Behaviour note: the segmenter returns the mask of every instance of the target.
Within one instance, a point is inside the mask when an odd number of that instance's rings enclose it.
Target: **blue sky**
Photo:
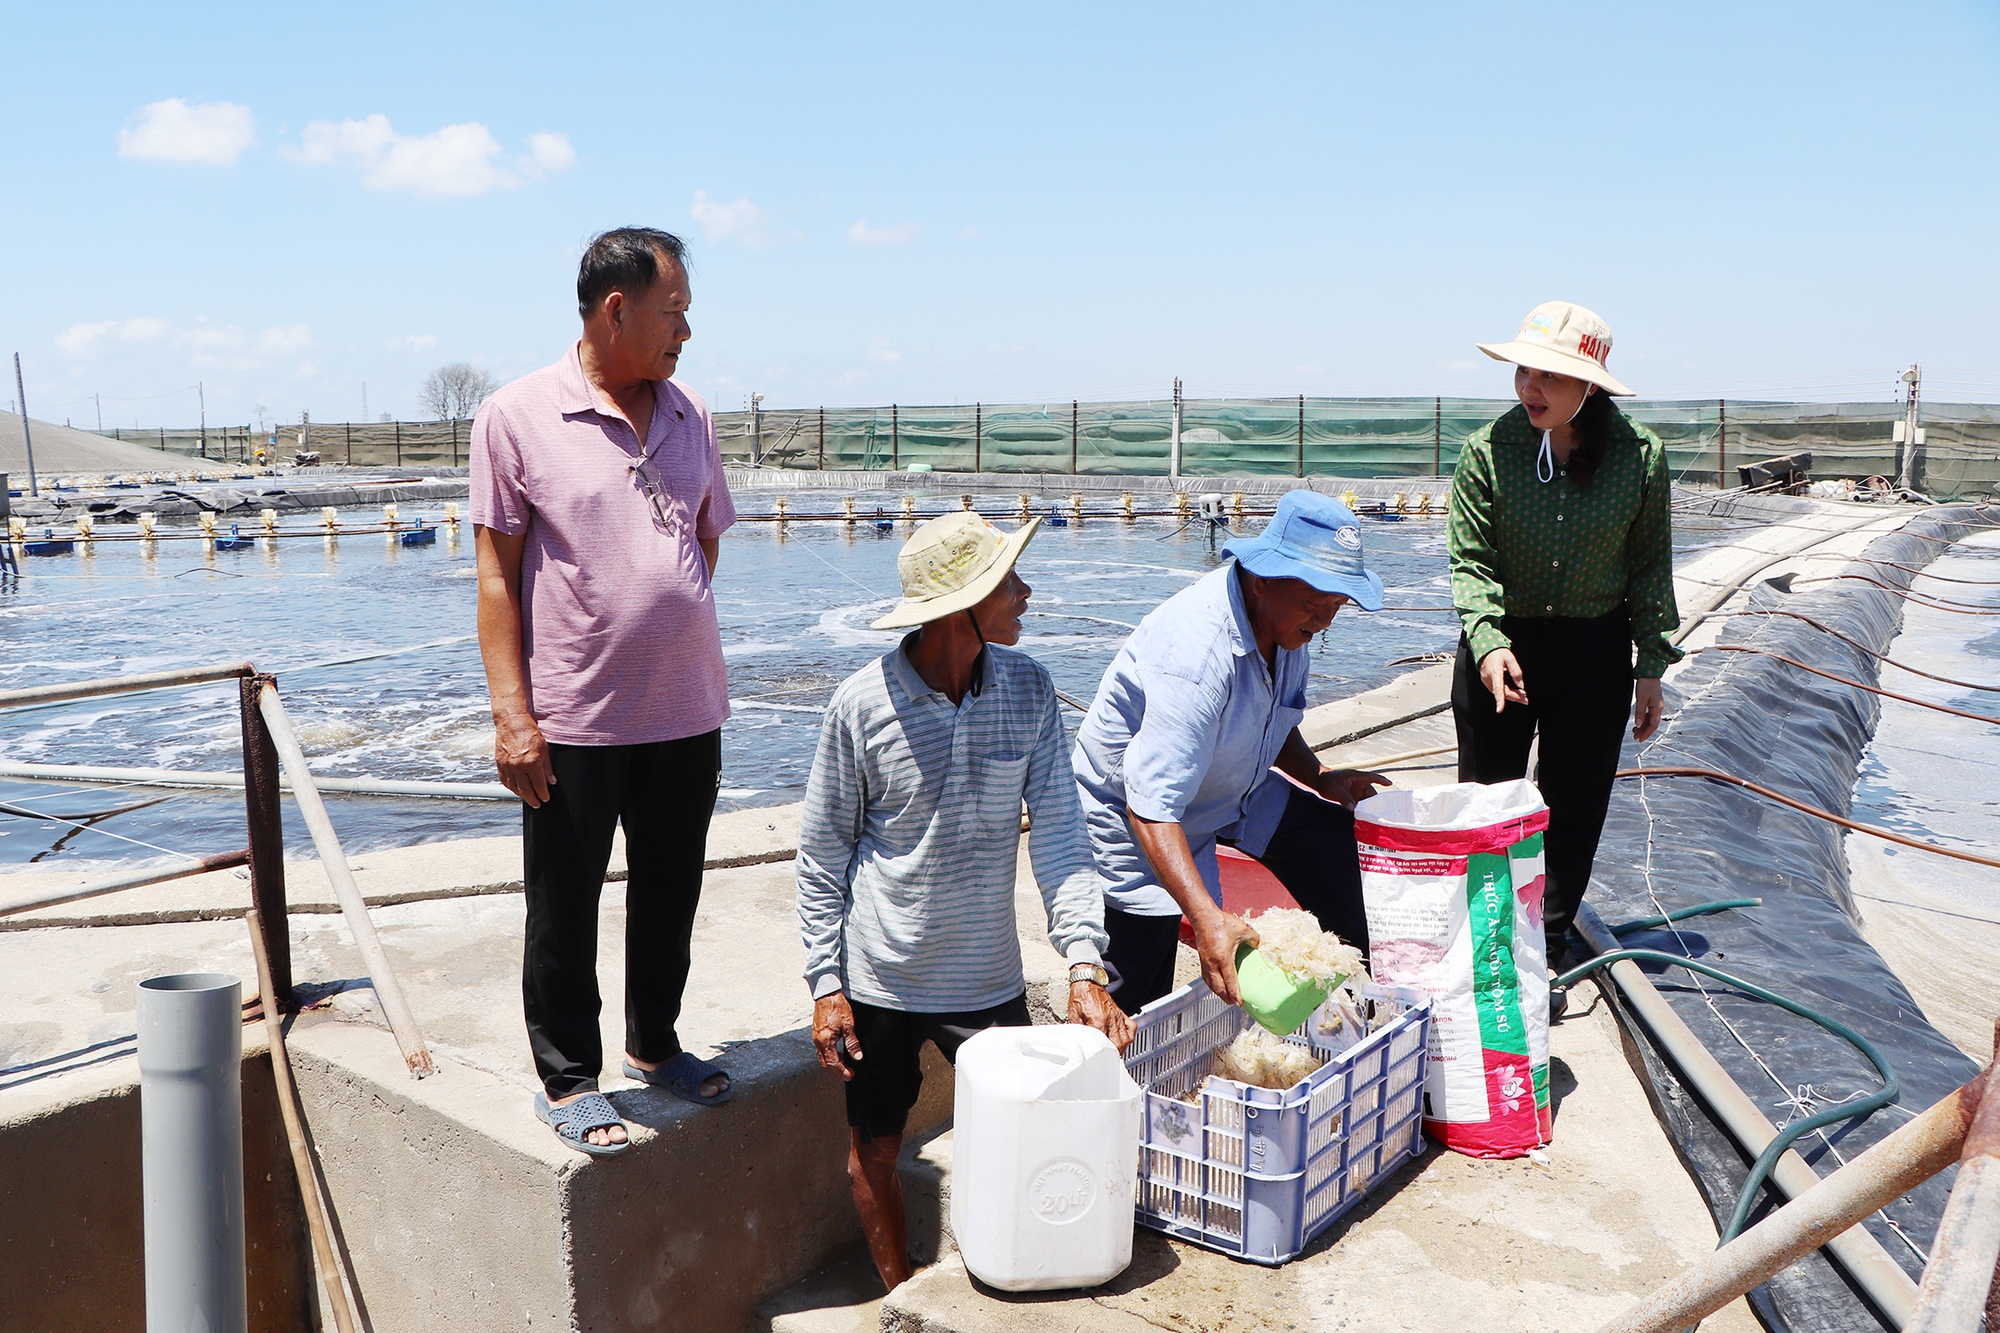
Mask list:
[[[575,334],[574,256],[593,230],[633,221],[681,231],[693,245],[694,330],[681,375],[723,410],[757,389],[771,406],[1163,397],[1178,374],[1195,394],[1506,393],[1507,373],[1470,344],[1509,337],[1532,304],[1557,297],[1595,307],[1617,334],[1610,368],[1653,397],[1889,397],[1894,374],[1920,360],[1931,399],[2000,399],[2000,13],[1990,4],[1727,4],[652,6],[12,7],[7,23],[0,352],[20,351],[36,416],[107,424],[193,424],[200,379],[210,422],[360,419],[363,408],[410,418],[426,370],[467,359],[505,380],[555,359]]]

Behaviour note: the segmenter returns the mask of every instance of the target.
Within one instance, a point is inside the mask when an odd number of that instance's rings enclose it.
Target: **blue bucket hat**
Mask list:
[[[1381,610],[1383,603],[1381,579],[1363,566],[1361,526],[1353,513],[1342,502],[1309,490],[1294,490],[1284,495],[1267,527],[1257,537],[1232,539],[1222,549],[1251,573],[1270,578],[1296,577],[1323,592],[1343,594],[1366,611]]]

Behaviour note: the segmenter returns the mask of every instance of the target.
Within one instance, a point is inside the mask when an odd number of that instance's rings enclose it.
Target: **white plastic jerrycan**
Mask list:
[[[953,1232],[969,1272],[991,1286],[1010,1291],[1080,1288],[1104,1283],[1128,1267],[1132,1256],[1135,1188],[1141,1127],[1141,1092],[1104,1034],[1078,1024],[988,1028],[965,1041],[957,1055],[951,1217]]]

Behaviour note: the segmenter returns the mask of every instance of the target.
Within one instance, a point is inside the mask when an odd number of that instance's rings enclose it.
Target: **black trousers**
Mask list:
[[[527,1028],[538,1075],[551,1099],[595,1089],[602,1064],[597,976],[598,906],[615,830],[622,824],[626,839],[626,1052],[650,1063],[668,1060],[682,1051],[675,1028],[690,966],[691,933],[700,894],[708,829],[720,780],[720,730],[680,740],[625,746],[549,745],[556,780],[547,803],[524,811],[526,933],[522,979]]]
[[[1369,946],[1352,810],[1292,787],[1285,812],[1259,861],[1278,878],[1300,906],[1312,912],[1322,926],[1366,954]],[[1138,916],[1106,905],[1107,964],[1120,978],[1113,995],[1128,1014],[1172,990],[1180,916]]]
[[[1483,686],[1468,642],[1462,634],[1455,665],[1451,699],[1459,749],[1459,781],[1491,783],[1524,778],[1531,741],[1540,732],[1538,766],[1534,778],[1551,813],[1545,839],[1544,929],[1552,964],[1562,957],[1564,939],[1587,888],[1612,789],[1634,693],[1629,613],[1623,608],[1594,619],[1506,617],[1501,624],[1520,663],[1529,705],[1511,704],[1496,714],[1491,694]]]

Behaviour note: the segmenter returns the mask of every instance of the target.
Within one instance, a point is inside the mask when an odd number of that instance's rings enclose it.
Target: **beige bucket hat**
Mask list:
[[[1546,302],[1534,308],[1523,322],[1513,342],[1475,345],[1493,359],[1586,380],[1615,396],[1630,396],[1633,392],[1604,369],[1613,344],[1611,330],[1597,314],[1572,302]]]
[[[999,587],[1041,522],[1033,517],[1011,533],[1005,533],[975,513],[957,510],[921,524],[898,555],[898,568],[904,596],[897,606],[870,627],[883,630],[919,626],[974,606]]]

